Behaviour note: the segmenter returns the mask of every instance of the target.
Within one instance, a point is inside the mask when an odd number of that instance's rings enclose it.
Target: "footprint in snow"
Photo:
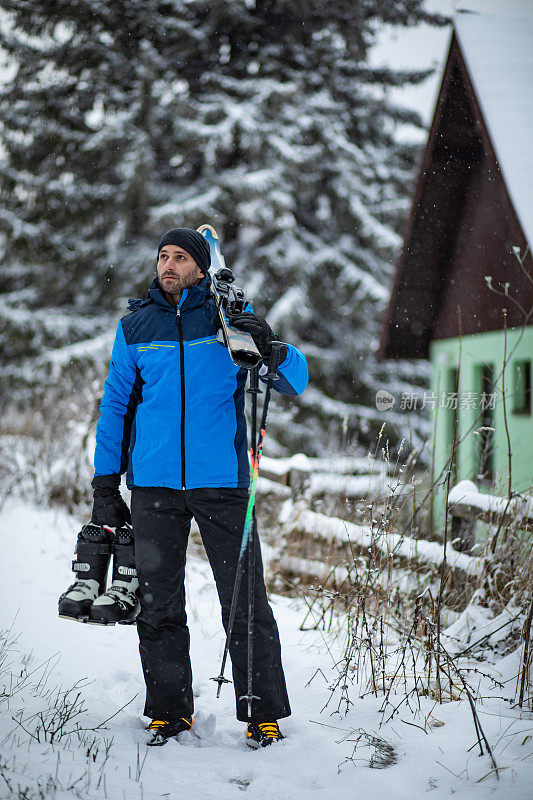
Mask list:
[[[238,788],[242,791],[246,791],[251,782],[249,779],[243,778],[229,778],[229,783],[236,784]]]

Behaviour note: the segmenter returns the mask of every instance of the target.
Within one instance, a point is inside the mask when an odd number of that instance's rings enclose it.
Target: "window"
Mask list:
[[[451,477],[454,484],[458,481],[458,457],[459,423],[458,413],[459,405],[458,399],[459,383],[459,371],[456,367],[448,369],[447,380],[447,393],[446,406],[448,410],[448,417],[447,421],[448,429],[447,433],[450,451],[451,461]],[[455,448],[452,454],[453,442],[455,441]]]
[[[495,382],[494,366],[487,364],[483,364],[478,367],[478,390],[480,394],[480,413],[478,418],[479,444],[479,456],[478,479],[482,482],[490,485],[494,477],[494,432]]]
[[[516,361],[513,366],[513,414],[531,415],[531,361]]]

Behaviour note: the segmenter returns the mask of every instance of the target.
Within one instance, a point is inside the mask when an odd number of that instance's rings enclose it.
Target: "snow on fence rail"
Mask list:
[[[468,480],[463,480],[451,489],[448,498],[448,511],[453,518],[477,520],[496,525],[511,525],[518,529],[533,526],[533,496],[515,494],[512,498],[505,498],[480,492],[474,483]]]
[[[279,519],[285,534],[290,536],[297,532],[327,541],[357,545],[364,550],[377,549],[387,557],[391,555],[399,559],[433,567],[440,567],[444,559],[444,548],[440,543],[408,537],[397,533],[374,531],[368,525],[359,525],[337,518],[327,516],[301,507],[289,500],[283,505]],[[483,559],[457,551],[449,544],[446,550],[446,560],[450,570],[459,570],[470,576],[477,576],[482,572]]]
[[[273,533],[269,541],[272,547],[270,562],[277,580],[291,585],[320,583],[323,587],[339,590],[366,584],[369,574],[376,588],[410,597],[417,596],[426,589],[437,593],[442,574],[445,579],[445,602],[462,607],[471,596],[483,571],[484,559],[463,552],[448,543],[444,568],[444,546],[440,543],[402,534],[386,526],[370,523],[370,517],[384,518],[391,496],[396,504],[412,487],[393,465],[365,458],[317,459],[298,455],[285,459],[263,458],[258,490],[275,498],[264,506],[262,524]]]
[[[352,457],[313,458],[300,453],[286,458],[273,458],[263,455],[261,462],[261,469],[262,475],[266,472],[280,476],[286,476],[292,468],[302,473],[322,472],[329,474],[355,474],[376,473],[381,474],[383,470],[383,465],[370,458]]]
[[[357,499],[386,496],[391,492],[390,486],[389,469],[384,462],[378,462],[369,458],[346,457],[330,458],[310,458],[303,454],[297,454],[291,457],[275,459],[263,456],[261,463],[261,477],[299,491],[303,489],[308,500],[321,495],[334,495]]]

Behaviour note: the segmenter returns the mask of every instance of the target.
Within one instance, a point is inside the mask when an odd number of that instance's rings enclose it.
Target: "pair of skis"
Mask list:
[[[205,238],[210,248],[211,260],[211,267],[209,271],[212,290],[216,305],[221,327],[220,332],[222,340],[236,366],[251,370],[258,365],[262,358],[250,334],[233,328],[225,315],[242,313],[246,306],[246,295],[244,290],[234,285],[234,273],[226,267],[225,260],[221,252],[218,236],[214,228],[208,224],[204,224],[197,229]]]
[[[231,682],[224,677],[224,673],[235,619],[238,600],[247,554],[248,572],[247,678],[247,694],[238,698],[247,702],[248,719],[252,719],[252,701],[262,699],[253,693],[253,648],[255,569],[255,536],[254,512],[256,488],[265,435],[268,410],[274,381],[278,378],[277,369],[284,342],[271,342],[271,355],[267,365],[267,373],[261,376],[267,381],[259,431],[257,431],[257,396],[262,393],[259,384],[258,365],[262,358],[251,336],[231,327],[225,319],[225,310],[241,313],[245,307],[244,291],[233,286],[233,273],[225,265],[216,231],[209,225],[202,225],[198,230],[206,239],[210,247],[212,267],[210,271],[214,295],[221,323],[224,340],[232,359],[237,366],[250,370],[250,392],[252,403],[252,413],[250,483],[249,497],[235,577],[223,655],[219,675],[211,679],[218,683],[216,697],[220,696],[222,684]]]

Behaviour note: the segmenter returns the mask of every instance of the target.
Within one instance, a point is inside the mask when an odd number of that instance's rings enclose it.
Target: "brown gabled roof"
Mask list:
[[[523,302],[533,305],[533,295],[511,251],[513,244],[525,249],[526,241],[501,173],[487,127],[457,38],[454,32],[433,119],[416,186],[411,212],[406,224],[403,249],[398,262],[389,305],[383,326],[378,358],[427,358],[431,339],[502,328],[501,304],[485,283],[485,275],[492,275],[496,282],[512,276],[513,290]],[[508,326],[523,324],[523,316],[515,306],[508,302]]]

